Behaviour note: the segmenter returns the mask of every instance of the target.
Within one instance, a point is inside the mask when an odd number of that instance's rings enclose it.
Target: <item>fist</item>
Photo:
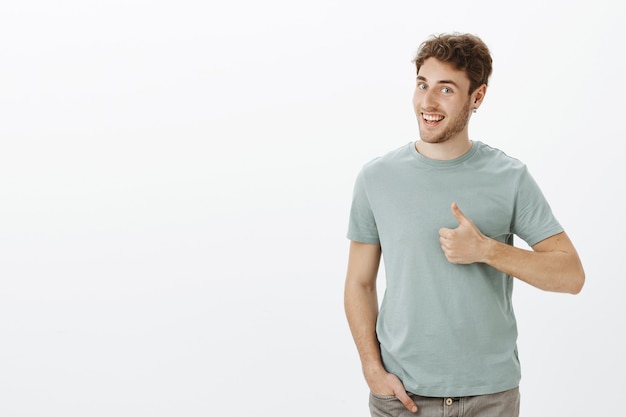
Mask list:
[[[456,203],[455,201],[451,206],[452,213],[458,222],[459,226],[453,229],[447,228],[441,228],[439,231],[439,238],[442,250],[447,260],[454,264],[469,264],[477,262],[482,262],[485,256],[489,240],[474,224],[472,220],[465,216]]]

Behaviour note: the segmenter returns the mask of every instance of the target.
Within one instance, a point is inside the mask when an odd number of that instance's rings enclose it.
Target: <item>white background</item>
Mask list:
[[[493,52],[494,72],[486,100],[471,122],[470,137],[500,148],[526,163],[581,254],[588,280],[580,296],[544,293],[519,282],[514,293],[522,364],[522,415],[526,417],[618,415],[624,391],[624,216],[624,30],[626,7],[621,1],[430,2],[408,1],[239,1],[214,3],[195,0],[167,1],[26,0],[2,2],[0,21],[0,416],[366,416],[367,389],[343,313],[343,290],[348,242],[345,237],[353,181],[363,162],[418,138],[411,102],[414,79],[413,55],[419,43],[435,32],[466,31],[482,36]]]

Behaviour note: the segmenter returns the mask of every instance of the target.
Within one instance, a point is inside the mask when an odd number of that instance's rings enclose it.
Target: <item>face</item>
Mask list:
[[[413,99],[413,105],[417,117],[421,140],[428,143],[440,143],[456,139],[468,139],[468,123],[472,109],[477,106],[484,93],[483,86],[471,95],[468,95],[470,81],[464,71],[458,70],[452,65],[429,57],[420,68],[417,78],[417,83]]]

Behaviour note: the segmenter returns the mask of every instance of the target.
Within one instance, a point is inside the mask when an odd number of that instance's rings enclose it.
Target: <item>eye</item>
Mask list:
[[[452,89],[448,87],[443,87],[445,88],[442,88],[441,92],[445,94],[449,94],[453,92],[453,90]]]
[[[417,88],[421,90],[426,90],[427,88],[426,84],[424,83],[418,83]]]

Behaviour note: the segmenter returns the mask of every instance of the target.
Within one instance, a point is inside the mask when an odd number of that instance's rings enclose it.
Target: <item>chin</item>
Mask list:
[[[443,136],[423,135],[420,134],[420,139],[421,137],[422,142],[433,144],[441,143],[447,141],[448,139],[447,137]]]

